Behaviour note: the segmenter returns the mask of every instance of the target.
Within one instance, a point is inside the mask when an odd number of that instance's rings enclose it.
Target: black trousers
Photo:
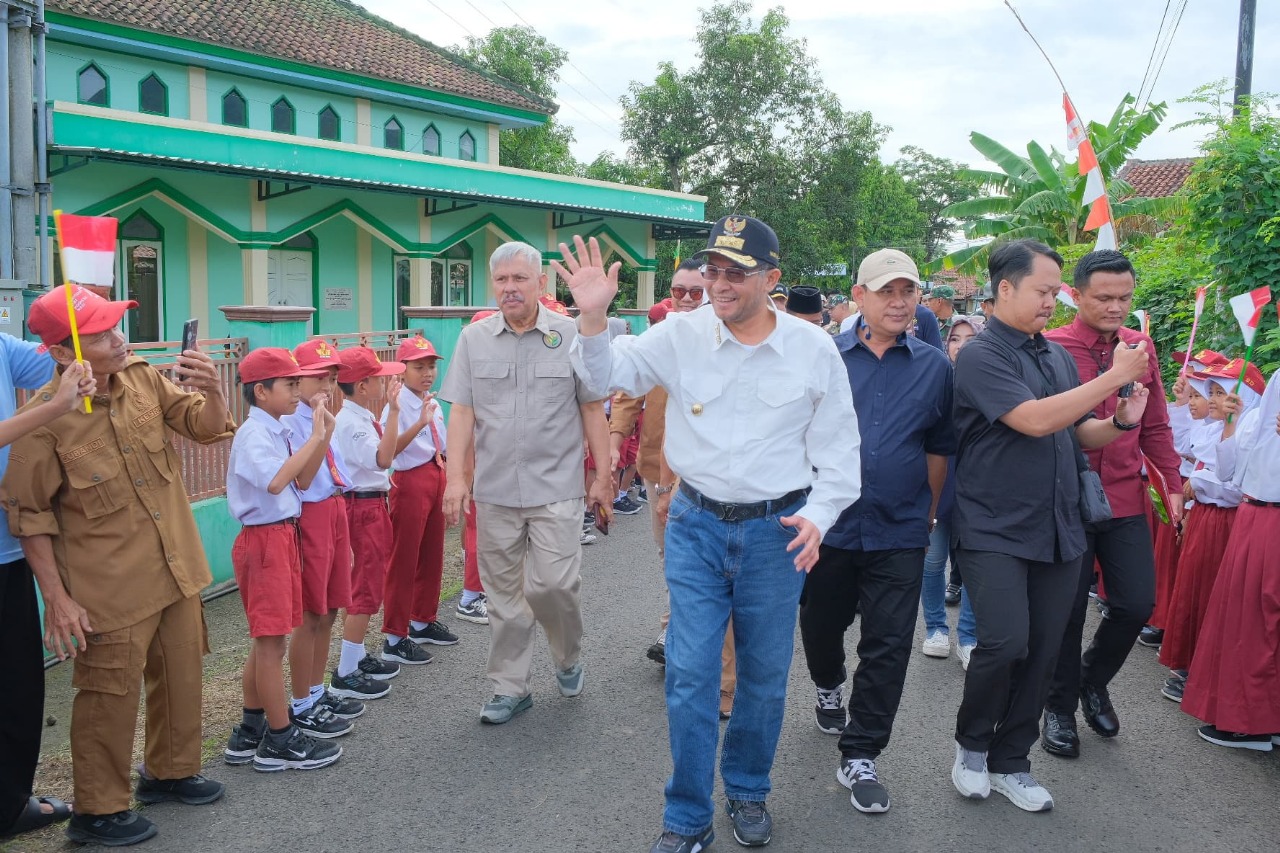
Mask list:
[[[850,719],[838,743],[842,755],[852,758],[874,759],[887,747],[902,694],[914,637],[926,548],[876,551],[853,551],[823,545],[818,562],[807,577],[801,599],[799,622],[808,668],[815,685],[824,689],[834,688],[845,680],[845,634],[860,607],[862,626],[857,651],[859,662],[850,688],[849,709]]]
[[[1149,526],[1144,514],[1086,525],[1087,548],[1079,565],[1079,580],[1046,704],[1047,710],[1070,715],[1077,709],[1081,682],[1105,688],[1121,668],[1154,607],[1155,585],[1154,553]],[[1082,637],[1088,605],[1088,589],[1092,582],[1095,557],[1101,569],[1108,609],[1087,650],[1081,655]]]
[[[41,629],[33,576],[25,559],[0,565],[0,657],[16,678],[17,689],[11,693],[12,701],[0,718],[0,833],[15,822],[30,798],[40,747],[45,688]]]
[[[1077,583],[1078,561],[1055,563],[1030,561],[996,552],[960,550],[964,581],[976,619],[977,647],[973,650],[956,725],[956,740],[963,748],[987,753],[988,770],[994,773],[1013,773],[1030,771],[1029,750],[1039,736],[1039,718],[1071,606],[1071,596]]]

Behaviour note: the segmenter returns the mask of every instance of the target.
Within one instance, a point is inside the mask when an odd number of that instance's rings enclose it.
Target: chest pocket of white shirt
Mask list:
[[[714,375],[695,374],[682,377],[680,383],[681,403],[685,413],[691,413],[701,416],[708,410],[713,402],[722,395],[724,386],[722,377]]]
[[[474,395],[476,412],[480,417],[509,418],[513,416],[515,411],[516,382],[511,363],[490,361],[477,363],[474,370]]]
[[[803,381],[776,379],[758,379],[756,397],[762,405],[758,406],[758,416],[752,418],[756,437],[773,439],[785,434],[792,429],[808,424],[810,410]]]
[[[533,367],[533,380],[531,384],[531,394],[536,404],[538,414],[547,415],[553,414],[564,404],[576,398],[576,388],[571,363],[566,362],[534,362]]]

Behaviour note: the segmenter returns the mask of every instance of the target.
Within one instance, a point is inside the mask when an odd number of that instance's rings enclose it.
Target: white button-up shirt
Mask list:
[[[434,459],[437,449],[433,440],[430,425],[423,427],[409,444],[393,459],[393,469],[399,471],[411,470],[429,462]],[[410,389],[402,386],[399,397],[400,408],[397,422],[401,436],[418,422],[425,401]],[[444,454],[447,444],[447,438],[444,418],[440,405],[434,402],[435,410],[432,420],[440,441],[439,451]],[[389,408],[384,407],[380,421],[385,425],[389,415]]]
[[[1280,501],[1280,436],[1276,431],[1276,419],[1280,412],[1280,379],[1273,375],[1259,404],[1242,416],[1236,432],[1233,436],[1220,442],[1217,448],[1218,475],[1223,479],[1229,479],[1246,495],[1259,500],[1272,502]]]
[[[745,346],[737,341],[709,304],[688,313],[672,314],[640,336],[622,336],[610,344],[608,334],[575,338],[573,355],[587,386],[601,394],[618,389],[634,397],[660,384],[669,391],[664,452],[670,468],[690,486],[717,502],[745,503],[776,499],[794,490],[813,487],[800,513],[825,534],[842,510],[856,501],[861,491],[859,432],[847,373],[831,336],[819,327],[778,312],[774,331],[758,346]]]
[[[349,491],[386,491],[390,489],[390,470],[378,467],[376,459],[381,436],[375,427],[377,421],[372,412],[349,399],[345,399],[337,415],[332,445],[343,460],[345,469],[350,474]]]
[[[270,494],[268,486],[293,452],[301,449],[302,442],[295,440],[288,426],[254,405],[245,420],[237,429],[232,444],[228,464],[227,489],[227,503],[230,514],[244,525],[270,524],[299,517],[301,509],[302,495],[295,483],[291,482],[277,495]]]
[[[337,486],[330,470],[328,459],[322,461],[309,487],[302,492],[303,503],[316,503],[332,497],[340,489],[344,491],[350,488],[351,478],[347,471],[342,458],[331,438],[330,447],[334,464],[344,484],[344,488]],[[313,411],[307,402],[300,401],[294,413],[280,418],[297,438],[299,445],[309,440],[314,430]]]

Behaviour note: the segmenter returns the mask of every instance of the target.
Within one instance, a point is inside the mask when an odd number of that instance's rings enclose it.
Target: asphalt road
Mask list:
[[[487,628],[457,622],[461,643],[438,651],[431,666],[404,669],[389,697],[372,703],[353,734],[341,740],[345,753],[338,764],[322,771],[266,774],[212,762],[206,774],[228,783],[224,800],[201,808],[168,803],[146,809],[161,830],[147,851],[645,851],[661,829],[662,787],[670,771],[660,668],[644,658],[665,599],[645,512],[618,520],[611,536],[586,548],[583,573],[586,691],[575,700],[559,697],[544,639],[539,636],[533,708],[505,726],[482,726],[477,715],[488,694],[483,672],[487,649]],[[961,799],[950,783],[954,720],[964,677],[958,661],[912,656],[906,689],[890,748],[877,764],[892,797],[892,810],[880,816],[855,812],[835,778],[837,740],[815,729],[812,695],[797,637],[788,704],[769,803],[776,822],[771,851],[1277,851],[1277,804],[1280,800],[1280,750],[1267,754],[1209,746],[1195,735],[1195,722],[1157,693],[1165,674],[1149,649],[1137,648],[1111,691],[1123,724],[1120,737],[1106,742],[1082,727],[1083,756],[1066,761],[1033,749],[1033,771],[1055,796],[1056,808],[1048,814],[1026,814],[998,795],[979,803]],[[722,810],[717,817],[715,851],[738,848]],[[231,595],[211,606],[211,617],[239,602]]]

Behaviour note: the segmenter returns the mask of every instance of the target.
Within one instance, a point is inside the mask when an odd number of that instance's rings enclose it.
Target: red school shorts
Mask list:
[[[303,589],[303,607],[306,612],[322,614],[349,606],[351,599],[352,556],[345,499],[337,495],[318,502],[303,502],[299,523]]]
[[[234,575],[239,586],[251,637],[287,636],[302,623],[302,577],[299,552],[298,529],[295,523],[281,522],[276,524],[244,527],[233,544],[232,557]]]
[[[382,607],[386,576],[390,560],[393,531],[386,498],[358,498],[347,494],[346,501],[353,561],[351,576],[351,603],[347,611],[354,615],[374,615]]]

